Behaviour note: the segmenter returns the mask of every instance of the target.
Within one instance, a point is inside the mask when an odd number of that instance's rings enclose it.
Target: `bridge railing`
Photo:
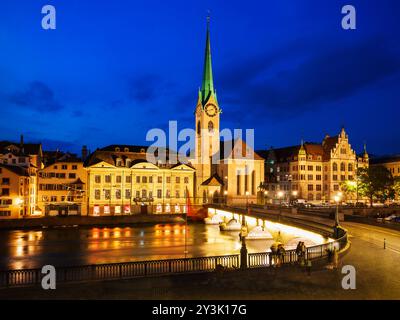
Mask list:
[[[298,262],[299,257],[297,254],[295,249],[285,251],[284,256],[280,256],[271,252],[255,253],[248,253],[248,267],[251,268],[269,267],[274,265],[278,263],[278,260],[282,264],[293,264]],[[334,241],[319,245],[313,246],[307,248],[305,254],[305,260],[314,260],[323,258],[327,257],[330,251],[332,252],[335,247],[339,251],[345,248],[347,244],[347,233],[342,237]]]

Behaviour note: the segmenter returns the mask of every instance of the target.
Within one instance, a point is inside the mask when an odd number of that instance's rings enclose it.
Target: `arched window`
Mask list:
[[[353,171],[353,166],[350,162],[348,165],[348,171],[350,171],[348,172]]]
[[[212,121],[209,121],[208,124],[208,129],[211,134],[214,130],[214,126]]]
[[[338,167],[337,168],[337,163],[334,162],[332,166],[333,171],[337,171]]]
[[[345,171],[346,169],[345,163],[342,162],[340,166],[340,169],[341,171]]]
[[[197,123],[197,132],[199,136],[201,132],[200,122],[199,120]]]
[[[236,185],[237,193],[236,191],[237,195],[239,195],[241,194],[240,186],[241,188],[241,180],[240,171],[238,171],[237,174],[237,187]]]
[[[207,201],[207,194],[205,190],[203,192],[203,203],[206,203]]]

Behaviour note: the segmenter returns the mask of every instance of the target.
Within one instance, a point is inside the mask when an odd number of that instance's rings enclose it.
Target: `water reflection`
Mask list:
[[[64,266],[118,262],[175,258],[180,258],[184,256],[185,244],[185,238],[187,243],[188,257],[195,256],[204,256],[234,254],[239,253],[240,245],[238,232],[220,232],[219,227],[214,225],[192,224],[187,226],[187,236],[185,237],[185,225],[179,224],[159,224],[154,226],[102,228],[92,228],[88,229],[72,228],[46,229],[38,231],[5,231],[0,233],[0,269],[38,268],[46,264],[58,266]],[[270,246],[273,240],[259,240],[255,241],[248,241],[247,245],[250,252],[257,252],[266,251]]]

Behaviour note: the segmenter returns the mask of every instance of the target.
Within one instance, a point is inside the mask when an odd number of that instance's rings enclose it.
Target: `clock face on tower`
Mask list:
[[[207,106],[206,104],[205,110],[206,114],[210,117],[214,117],[218,112],[218,107],[213,104],[208,104]]]

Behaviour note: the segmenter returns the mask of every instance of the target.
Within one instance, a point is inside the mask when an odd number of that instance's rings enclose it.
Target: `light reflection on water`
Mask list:
[[[0,233],[0,269],[10,269],[39,268],[46,264],[57,266],[64,266],[105,263],[163,259],[184,257],[185,243],[185,226],[181,224],[160,224],[151,226],[130,227],[92,228],[88,229],[72,228],[45,229],[38,231],[4,231]],[[220,232],[218,225],[189,224],[187,232],[187,257],[238,254],[240,249],[239,232]],[[249,252],[259,252],[266,251],[272,244],[272,240],[255,240],[246,242]]]

